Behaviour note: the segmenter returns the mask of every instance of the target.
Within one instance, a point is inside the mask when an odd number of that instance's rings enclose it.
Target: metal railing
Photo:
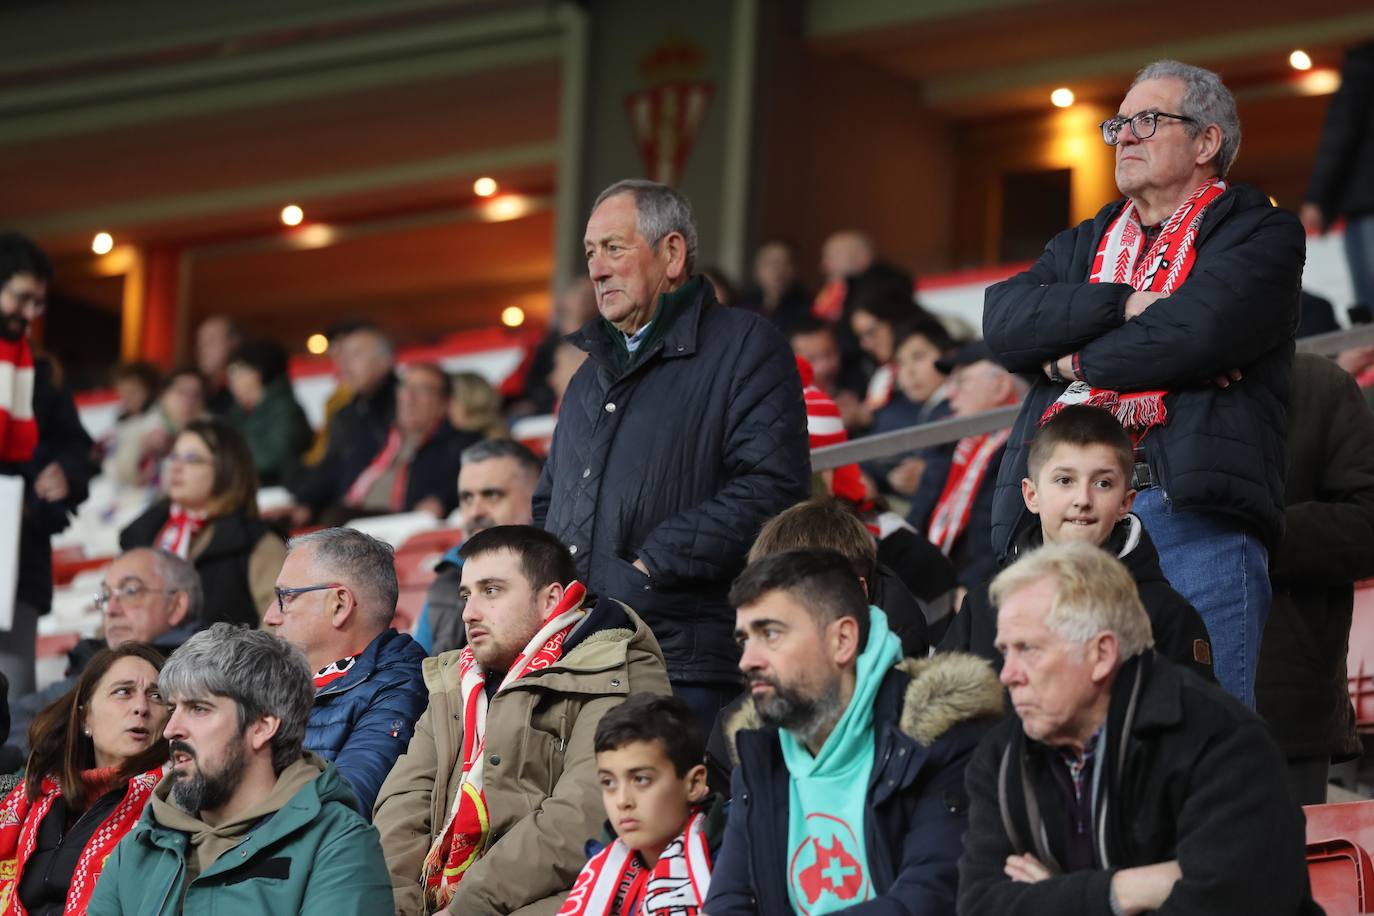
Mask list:
[[[1010,426],[1019,412],[1019,406],[1009,406],[966,417],[953,417],[812,450],[812,466],[815,471],[831,469],[852,463],[859,463],[905,453],[932,446],[956,441],[966,436],[984,433]],[[1296,342],[1298,351],[1329,355],[1360,346],[1374,345],[1374,325],[1362,325],[1309,337]]]

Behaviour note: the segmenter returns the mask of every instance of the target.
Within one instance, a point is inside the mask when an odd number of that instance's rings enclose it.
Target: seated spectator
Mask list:
[[[244,339],[243,330],[233,319],[224,315],[214,315],[204,319],[196,330],[196,366],[207,384],[206,408],[213,414],[225,417],[235,404],[229,387],[227,372],[231,356]]]
[[[303,410],[297,401],[287,374],[288,357],[285,349],[275,341],[264,339],[242,343],[230,357],[228,368],[228,386],[235,404],[223,415],[244,435],[252,454],[260,486],[279,486],[293,482],[299,470],[301,456],[310,445],[313,433]]]
[[[919,422],[920,406],[908,400],[896,386],[895,348],[899,331],[905,323],[929,316],[912,300],[911,288],[881,284],[861,289],[853,296],[849,322],[860,348],[876,367],[872,372],[859,412],[850,425],[866,429],[872,426],[879,411],[886,410],[888,428],[898,428]]]
[[[115,649],[127,643],[145,643],[167,656],[199,628],[203,605],[203,593],[199,577],[190,563],[165,550],[154,548],[134,548],[120,555],[105,569],[103,582],[92,603],[103,616],[103,638],[81,639],[68,653],[67,676],[45,688],[10,700],[9,713],[15,732],[11,743],[26,753],[28,727],[40,710],[70,691],[101,650]]]
[[[907,518],[913,527],[921,531],[952,560],[961,586],[967,590],[992,577],[998,565],[990,541],[990,524],[994,484],[1010,430],[1006,428],[992,432],[966,436],[953,445],[930,451],[918,490],[913,496]],[[937,364],[949,377],[951,413],[962,418],[1019,402],[1027,384],[995,362],[983,341],[967,344]]]
[[[774,240],[761,245],[754,256],[752,275],[753,285],[745,289],[739,298],[739,306],[756,312],[769,320],[785,335],[789,335],[796,323],[811,313],[811,297],[799,281],[794,249],[786,242]]]
[[[604,816],[596,779],[593,739],[599,719],[631,692],[670,693],[663,656],[650,630],[626,605],[610,599],[585,607],[586,589],[575,580],[575,566],[567,549],[550,534],[529,526],[500,526],[475,535],[464,545],[461,593],[469,643],[463,650],[424,661],[430,703],[408,748],[382,786],[375,812],[399,916],[443,911],[473,916],[556,911],[585,861],[582,841],[595,833]]]
[[[380,452],[350,481],[340,480],[332,508],[320,512],[320,521],[341,524],[354,517],[424,510],[438,518],[446,517],[457,506],[453,484],[461,465],[461,450],[479,440],[476,434],[455,430],[446,418],[452,389],[449,377],[435,364],[415,364],[408,367],[396,392],[395,421]]]
[[[169,714],[157,684],[164,657],[146,644],[132,642],[97,653],[74,687],[42,711],[29,731],[33,746],[24,780],[0,801],[0,902],[5,913],[38,916],[86,912],[93,890],[114,848],[138,821],[168,758],[168,745],[162,734]]]
[[[295,504],[280,511],[295,528],[308,524],[327,508],[337,505],[344,497],[349,487],[373,462],[387,444],[395,421],[398,380],[395,371],[395,356],[391,342],[375,326],[364,323],[350,323],[336,330],[330,348],[342,387],[352,393],[350,399],[329,417],[327,441],[322,455],[310,470],[304,472],[293,489]]]
[[[1295,356],[1287,423],[1288,466],[1284,492],[1286,529],[1278,550],[1269,558],[1274,600],[1265,625],[1256,683],[1257,710],[1270,725],[1286,757],[1291,789],[1300,805],[1326,802],[1328,766],[1363,754],[1350,700],[1347,660],[1355,582],[1374,575],[1374,421],[1354,380],[1329,358],[1301,352]]]
[[[205,596],[203,622],[225,621],[256,626],[263,612],[275,599],[273,588],[286,553],[284,541],[258,517],[256,500],[257,484],[248,447],[240,434],[222,418],[193,420],[178,437],[167,461],[167,497],[157,502],[120,532],[121,549],[157,546],[191,562],[199,575]]]
[[[874,412],[870,433],[877,434],[898,430],[944,418],[950,415],[951,410],[946,394],[946,376],[935,364],[956,346],[941,322],[932,317],[922,317],[898,326],[894,333],[893,362],[896,390],[903,396]],[[865,462],[864,471],[875,484],[878,491],[910,498],[918,489],[925,464],[923,453],[918,452]]]
[[[587,276],[581,274],[566,284],[556,297],[548,330],[530,354],[523,395],[511,405],[508,414],[514,416],[543,415],[553,413],[562,394],[553,389],[550,377],[556,370],[557,355],[565,343],[564,338],[598,316],[594,287]]]
[[[969,822],[959,874],[959,912],[1010,914],[1176,913],[1217,915],[1321,913],[1310,897],[1302,814],[1288,791],[1279,750],[1263,722],[1229,695],[1152,652],[1150,624],[1130,573],[1107,552],[1083,542],[1043,546],[999,574],[989,592],[998,613],[997,650],[1005,656],[1001,676],[1016,711],[985,738],[968,770]]]
[[[1150,621],[1155,649],[1165,658],[1214,683],[1208,630],[1195,608],[1170,585],[1160,569],[1157,551],[1140,519],[1129,511],[1135,496],[1131,476],[1135,462],[1131,437],[1109,411],[1084,405],[1065,407],[1038,430],[1028,453],[1028,477],[1022,482],[1023,496],[1032,520],[1015,540],[1007,560],[1009,564],[1045,544],[1086,543],[1103,548],[1122,561],[1135,582]],[[1000,670],[1002,657],[995,647],[997,614],[984,583],[970,590],[939,647],[943,651],[968,651],[990,660]]]
[[[392,548],[382,541],[350,528],[330,528],[293,538],[277,581],[276,599],[263,618],[263,627],[301,650],[314,674],[316,692],[304,739],[305,749],[334,764],[339,774],[351,785],[363,816],[370,820],[378,789],[411,738],[416,720],[424,710],[428,696],[420,669],[425,652],[412,638],[391,628],[396,608],[398,589]]]
[[[120,432],[106,470],[118,485],[129,487],[155,486],[159,481],[162,461],[171,449],[176,436],[193,420],[206,413],[206,383],[195,369],[184,366],[168,375],[154,407],[128,423]]]
[[[724,829],[724,798],[709,794],[703,757],[703,743],[695,714],[683,700],[638,692],[607,712],[598,724],[594,738],[597,771],[606,817],[608,842],[583,868],[557,916],[638,916],[649,913],[700,913]]]
[[[120,441],[134,434],[132,430],[139,425],[137,421],[152,407],[154,398],[162,387],[161,372],[155,365],[145,362],[121,363],[113,372],[112,383],[118,398],[118,413],[113,428],[97,442],[95,457],[96,463],[103,463],[106,457],[114,454]]]
[[[532,520],[532,497],[542,466],[538,458],[524,445],[509,439],[486,439],[464,449],[457,485],[459,511],[465,540],[491,527],[503,525],[529,525]],[[466,643],[459,592],[461,577],[463,544],[459,543],[446,552],[435,567],[437,576],[427,592],[425,605],[417,621],[414,636],[428,654],[436,655],[463,647]]]
[[[452,376],[451,386],[452,396],[447,406],[449,422],[453,428],[477,438],[505,438],[510,435],[501,414],[500,396],[495,387],[483,376],[474,372],[460,372]]]
[[[172,757],[171,770],[157,785],[147,811],[127,838],[110,855],[87,912],[92,916],[140,916],[163,912],[170,899],[176,913],[308,914],[312,916],[373,916],[392,912],[392,902],[376,833],[354,809],[354,795],[333,766],[302,750],[302,741],[315,691],[307,664],[298,651],[268,634],[220,623],[194,636],[167,661],[160,683],[173,710],[165,731]]]
[[[795,355],[809,363],[813,373],[813,384],[829,397],[834,398],[842,388],[852,388],[853,380],[842,378],[840,352],[833,325],[819,318],[808,317],[799,320],[792,326],[789,337],[789,344]]]
[[[807,549],[776,554],[751,564],[736,581],[730,597],[738,609],[736,636],[742,647],[741,665],[753,699],[727,726],[737,759],[725,841],[713,875],[705,910],[715,916],[841,911],[867,903],[875,911],[932,914],[954,914],[957,857],[967,820],[963,781],[966,764],[991,718],[1001,714],[1002,694],[986,663],[965,655],[903,661],[900,643],[880,609],[870,607],[847,559],[834,551]]]

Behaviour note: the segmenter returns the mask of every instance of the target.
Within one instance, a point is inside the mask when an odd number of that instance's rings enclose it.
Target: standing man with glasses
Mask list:
[[[1221,685],[1252,708],[1261,634],[1270,605],[1268,558],[1282,534],[1286,412],[1306,238],[1299,220],[1255,189],[1225,181],[1240,146],[1240,125],[1231,93],[1212,72],[1166,59],[1141,70],[1116,115],[1102,124],[1103,139],[1116,150],[1116,181],[1125,198],[1105,206],[1095,218],[1056,236],[1032,268],[987,290],[983,333],[999,361],[1014,372],[1036,373],[1039,379],[1024,402],[1000,469],[993,511],[993,545],[1004,557],[1021,527],[1035,522],[1020,496],[1028,446],[1038,426],[1067,404],[1085,403],[1111,410],[1134,438],[1136,511],[1155,541],[1166,578],[1199,610],[1212,636],[1214,670]]]
[[[30,240],[14,232],[0,231],[0,476],[22,480],[22,505],[18,544],[6,543],[0,549],[18,552],[17,586],[13,594],[0,596],[0,604],[13,603],[13,616],[0,630],[0,671],[8,680],[11,693],[22,694],[35,690],[35,652],[38,617],[50,611],[52,596],[51,536],[65,529],[77,508],[85,499],[93,469],[90,459],[92,442],[81,424],[70,394],[63,388],[50,361],[34,355],[30,340],[31,324],[45,314],[52,267],[47,255]]]
[[[201,627],[203,595],[200,579],[191,563],[159,548],[135,548],[120,555],[106,568],[100,590],[92,597],[95,608],[102,613],[104,639],[82,639],[69,651],[66,677],[43,689],[24,695],[12,695],[9,705],[11,719],[10,744],[26,754],[28,725],[39,711],[74,687],[91,659],[103,648],[115,649],[129,641],[150,644],[165,655],[175,650]]]
[[[263,618],[264,628],[302,650],[313,672],[316,694],[306,730],[305,748],[334,764],[356,794],[360,812],[369,820],[379,787],[407,745],[429,699],[420,667],[426,653],[410,636],[391,629],[398,593],[392,547],[352,528],[329,528],[292,539],[275,590],[277,598]]]

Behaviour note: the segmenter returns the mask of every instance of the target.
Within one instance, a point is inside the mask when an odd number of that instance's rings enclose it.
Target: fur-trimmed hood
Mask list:
[[[958,652],[938,654],[924,659],[904,658],[894,668],[911,679],[905,689],[899,725],[901,731],[920,744],[929,746],[955,726],[963,722],[982,718],[997,719],[1004,715],[1004,691],[988,661],[973,655]],[[740,731],[766,728],[747,695],[740,706],[726,717],[724,733],[732,767],[740,763],[735,741]]]

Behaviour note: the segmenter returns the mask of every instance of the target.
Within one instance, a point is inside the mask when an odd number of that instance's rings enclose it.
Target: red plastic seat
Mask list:
[[[1314,898],[1330,916],[1367,913],[1374,909],[1374,862],[1369,851],[1374,848],[1374,801],[1309,806],[1305,807],[1308,869]]]
[[[1363,734],[1374,734],[1374,580],[1366,580],[1357,585],[1354,595],[1354,603],[1347,658],[1348,689],[1355,712],[1357,730]]]
[[[423,592],[435,578],[434,566],[448,550],[463,540],[462,529],[452,528],[424,531],[412,536],[395,552],[395,564],[398,581],[403,591],[409,588],[418,588]]]

